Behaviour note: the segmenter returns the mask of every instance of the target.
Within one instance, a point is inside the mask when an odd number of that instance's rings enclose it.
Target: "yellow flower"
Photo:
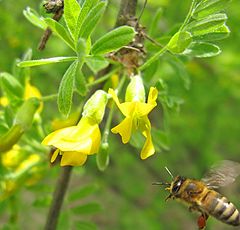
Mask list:
[[[115,134],[119,133],[122,137],[122,141],[125,145],[125,143],[129,142],[131,136],[133,131],[139,130],[146,139],[146,140],[141,152],[141,159],[145,159],[150,156],[154,154],[155,150],[152,142],[151,133],[151,124],[148,118],[148,115],[153,109],[157,104],[156,101],[158,93],[157,89],[151,86],[149,93],[147,103],[141,102],[141,100],[136,99],[122,103],[120,103],[118,97],[113,89],[109,89],[108,93],[110,94],[120,110],[124,114],[125,118],[120,124],[110,130]]]
[[[101,136],[100,130],[97,122],[92,119],[88,117],[83,117],[80,121],[77,126],[73,126],[65,128],[55,131],[47,136],[42,142],[44,145],[48,145],[56,147],[58,149],[54,153],[51,159],[51,162],[54,162],[58,154],[62,155],[61,162],[61,166],[70,165],[75,166],[82,165],[86,162],[87,156],[98,152],[99,146],[100,146]]]
[[[7,168],[13,168],[17,166],[21,160],[21,159],[20,155],[21,157],[20,149],[19,145],[15,144],[9,151],[2,153],[1,160],[3,166]]]
[[[75,125],[78,122],[79,118],[79,114],[81,113],[77,112],[73,112],[75,113],[70,114],[68,118],[66,119],[57,118],[55,119],[51,122],[51,126],[53,130],[56,130],[64,128]]]
[[[0,105],[4,107],[6,107],[9,103],[8,99],[6,98],[8,97],[0,97]]]
[[[24,94],[24,99],[28,99],[33,97],[40,98],[43,96],[41,94],[37,87],[31,85],[29,80],[27,80],[26,83]],[[39,113],[41,112],[43,107],[43,103],[41,102],[40,106],[37,112]]]

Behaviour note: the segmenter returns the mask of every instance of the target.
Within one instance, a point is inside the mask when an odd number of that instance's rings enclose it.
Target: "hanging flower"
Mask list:
[[[131,81],[127,89],[125,97],[125,102],[120,104],[118,97],[113,89],[109,89],[109,93],[118,107],[125,117],[125,118],[120,124],[110,130],[115,134],[119,133],[122,137],[122,141],[124,144],[129,142],[131,136],[133,131],[139,130],[146,139],[145,143],[143,147],[140,155],[141,159],[145,159],[154,154],[155,150],[152,142],[151,131],[151,124],[148,118],[148,115],[153,109],[157,104],[156,101],[158,93],[157,89],[151,86],[149,93],[147,103],[145,101],[145,93],[142,81],[140,75],[135,75],[137,76],[132,77]]]
[[[61,166],[70,165],[75,166],[79,165],[83,165],[87,159],[87,156],[98,152],[99,147],[101,138],[101,134],[97,123],[90,119],[85,117],[83,117],[80,121],[77,126],[73,126],[61,129],[54,132],[50,134],[44,139],[42,143],[46,145],[50,145],[55,147],[58,149],[54,153],[51,159],[51,162],[54,162],[58,154],[62,155]]]
[[[87,102],[84,107],[83,111],[83,115],[81,119],[77,125],[65,128],[55,131],[47,136],[42,142],[44,145],[48,145],[53,146],[57,149],[52,156],[51,163],[55,161],[58,155],[62,155],[61,162],[61,166],[70,165],[75,166],[82,165],[86,162],[88,154],[89,156],[98,152],[101,140],[101,135],[100,130],[98,125],[102,120],[105,111],[105,107],[107,103],[108,98],[106,93],[102,90],[98,90],[93,95]]]

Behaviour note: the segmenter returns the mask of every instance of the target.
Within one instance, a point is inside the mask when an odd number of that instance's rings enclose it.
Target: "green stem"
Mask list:
[[[51,100],[55,100],[58,96],[58,94],[50,94],[52,95],[44,96],[40,99],[43,101],[43,102]]]
[[[144,64],[138,68],[140,69],[138,70],[143,71],[145,69],[154,62],[162,55],[167,51],[167,46],[164,47],[159,51],[156,53],[149,59],[144,63],[146,64]]]
[[[87,87],[91,87],[98,84],[103,82],[110,78],[111,76],[119,70],[119,68],[116,68],[112,70],[112,71],[105,75],[99,78],[93,82],[92,83],[88,83],[87,86]]]
[[[115,106],[113,105],[109,113],[105,126],[103,134],[103,138],[102,142],[104,143],[109,141],[108,140],[109,132],[113,116],[115,110]],[[121,90],[123,86],[126,79],[126,76],[124,75],[121,80],[117,89],[117,90],[118,95]]]
[[[193,0],[191,6],[187,15],[184,21],[179,30],[180,31],[182,31],[186,24],[188,24],[189,21],[192,15],[193,11],[195,5],[197,0]]]

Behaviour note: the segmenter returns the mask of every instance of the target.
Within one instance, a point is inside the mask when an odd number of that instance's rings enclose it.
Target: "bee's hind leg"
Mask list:
[[[197,222],[199,229],[204,229],[206,226],[206,222],[208,218],[208,214],[207,213],[203,213],[202,211],[202,213],[199,217]]]

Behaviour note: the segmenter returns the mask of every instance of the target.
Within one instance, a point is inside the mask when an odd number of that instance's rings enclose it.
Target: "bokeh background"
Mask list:
[[[163,108],[159,104],[158,111],[151,113],[152,124],[166,133],[168,138],[161,140],[163,148],[150,158],[144,161],[139,158],[139,151],[130,145],[122,145],[119,137],[111,135],[110,146],[110,164],[105,172],[98,171],[94,157],[90,159],[83,168],[75,168],[68,194],[90,184],[95,187],[93,195],[80,202],[93,201],[101,205],[99,212],[89,210],[90,216],[80,212],[74,215],[84,221],[88,220],[93,222],[92,228],[107,230],[128,230],[132,229],[147,230],[156,230],[167,229],[171,230],[196,229],[197,214],[188,212],[187,208],[181,204],[174,201],[164,202],[167,192],[161,187],[151,185],[155,181],[168,181],[172,179],[163,167],[167,166],[174,175],[181,175],[192,178],[201,178],[206,170],[214,163],[220,160],[227,159],[240,162],[240,66],[239,55],[240,45],[239,12],[240,4],[238,0],[233,0],[227,10],[228,18],[228,24],[231,30],[231,34],[227,39],[217,42],[223,51],[219,56],[210,58],[187,60],[185,67],[190,79],[190,86],[187,90],[181,78],[181,73],[177,73],[163,57],[160,61],[156,76],[165,80],[171,94],[183,102],[179,108],[171,111],[167,114],[162,112]],[[20,58],[28,48],[33,48],[33,58],[71,55],[71,51],[60,41],[52,36],[45,51],[39,52],[36,47],[43,32],[32,25],[23,17],[22,10],[29,6],[42,13],[39,1],[17,0],[0,0],[0,19],[1,23],[0,32],[0,71],[10,72],[15,59]],[[42,229],[51,198],[52,193],[59,170],[58,166],[50,168],[46,161],[46,171],[40,181],[32,188],[21,188],[18,192],[19,211],[18,222],[18,229]],[[148,28],[149,22],[158,8],[162,9],[163,13],[154,31],[155,39],[167,32],[175,25],[182,22],[187,13],[191,1],[173,0],[149,0],[140,23]],[[31,68],[32,83],[40,89],[44,96],[56,92],[58,85],[67,65],[63,64]],[[114,26],[119,5],[119,0],[109,0],[109,4],[106,14],[96,32],[96,37],[104,33]],[[92,226],[75,225],[70,210],[71,204],[67,199],[64,205],[63,216],[58,229],[90,229]],[[234,184],[220,191],[225,195],[240,209],[240,177]],[[0,229],[12,229],[5,227],[11,208],[9,200],[0,203]],[[43,116],[46,123],[59,116],[56,103],[52,102],[45,105]],[[226,230],[237,229],[210,218],[206,230]],[[144,2],[140,0],[138,11],[139,13]]]

